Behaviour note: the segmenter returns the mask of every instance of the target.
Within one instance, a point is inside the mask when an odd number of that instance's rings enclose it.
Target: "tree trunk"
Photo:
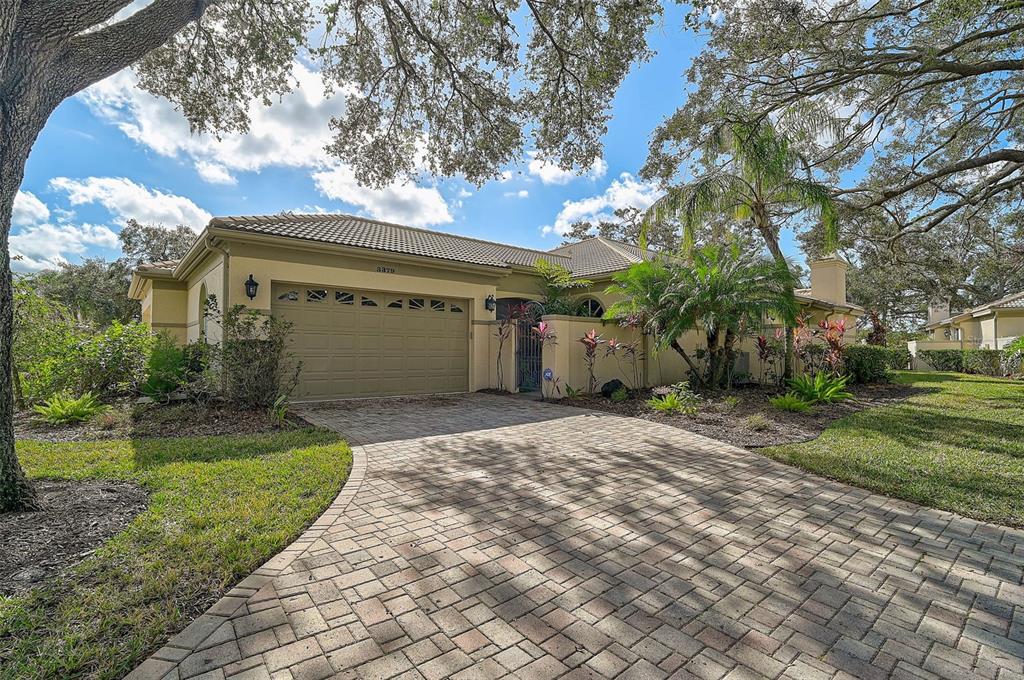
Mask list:
[[[13,422],[14,406],[12,341],[13,337],[13,291],[9,245],[9,236],[14,198],[23,175],[25,158],[11,158],[6,152],[12,145],[3,139],[0,143],[0,245],[0,382],[0,460],[0,512],[35,509],[39,507],[36,494],[28,482],[16,456]]]
[[[12,365],[12,376],[14,396],[16,408],[23,410],[25,407],[25,403],[19,368],[17,365]]]
[[[699,379],[700,377],[700,372],[684,349],[679,344],[677,340],[673,340],[670,344],[670,347],[680,355],[691,370],[691,373]]]
[[[784,266],[788,269],[789,265],[781,248],[767,212],[763,210],[755,210],[754,215],[755,224],[772,256],[775,262]],[[784,327],[785,346],[783,378],[788,379],[793,378],[794,368],[794,328],[787,322]]]
[[[735,361],[735,344],[738,338],[736,333],[729,329],[726,333],[723,345],[722,354],[723,358],[722,373],[719,379],[719,385],[725,389],[731,389],[731,383],[733,375],[733,368]]]
[[[14,306],[9,239],[14,199],[22,181],[28,154],[50,111],[36,102],[30,107],[23,98],[0,96],[0,512],[38,509],[38,500],[21,467],[16,455],[13,423],[14,405],[13,354]],[[22,94],[25,88],[15,88]]]
[[[706,333],[706,340],[708,360],[704,382],[707,387],[714,388],[717,386],[717,380],[720,363],[719,333],[716,331]]]

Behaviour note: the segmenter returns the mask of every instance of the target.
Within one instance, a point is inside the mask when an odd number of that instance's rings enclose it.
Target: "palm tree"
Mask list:
[[[795,149],[791,136],[780,132],[767,120],[749,121],[730,112],[722,112],[722,122],[709,138],[701,154],[708,171],[690,183],[672,188],[648,210],[646,218],[652,222],[674,217],[683,221],[682,248],[684,255],[693,250],[696,227],[710,217],[730,216],[751,226],[759,233],[777,265],[789,267],[779,243],[780,227],[789,220],[800,215],[820,220],[824,230],[826,251],[838,248],[838,218],[828,187],[814,180],[811,164]],[[785,128],[805,138],[814,129],[835,129],[842,121],[812,112],[805,112],[802,118],[795,114],[782,122]],[[792,329],[787,327],[786,340],[785,375],[791,376],[793,347]]]
[[[785,262],[781,263],[748,253],[738,240],[727,243],[711,244],[692,250],[690,262],[677,267],[661,300],[661,305],[680,318],[691,320],[704,331],[708,358],[705,375],[699,381],[707,387],[728,387],[731,383],[731,369],[734,364],[736,343],[752,329],[759,328],[769,314],[791,325],[798,313],[793,292],[794,278]]]
[[[670,348],[680,355],[695,376],[700,374],[699,369],[693,360],[677,340],[687,331],[696,329],[696,319],[691,316],[683,317],[677,309],[666,305],[664,301],[675,274],[674,269],[678,264],[664,257],[659,258],[634,264],[627,269],[614,274],[607,292],[622,298],[607,308],[604,318],[617,321],[621,324],[637,328],[654,339],[656,350]]]
[[[639,328],[654,339],[656,350],[671,348],[686,362],[696,383],[707,387],[728,386],[731,377],[729,369],[734,363],[735,345],[750,329],[759,327],[768,314],[790,323],[794,322],[797,310],[793,292],[794,279],[787,266],[751,254],[738,239],[725,244],[713,244],[691,250],[688,257],[662,257],[633,265],[628,269],[615,275],[607,292],[623,298],[608,308],[605,317]],[[679,337],[692,330],[704,331],[708,355],[708,364],[703,372],[679,343]]]

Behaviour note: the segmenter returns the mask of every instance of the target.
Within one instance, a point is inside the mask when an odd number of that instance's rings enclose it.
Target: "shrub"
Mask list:
[[[758,413],[747,416],[742,422],[745,427],[750,430],[759,432],[770,429],[772,421],[762,414]]]
[[[906,370],[910,368],[913,360],[913,356],[909,350],[905,347],[902,348],[896,347],[885,348],[888,354],[887,364],[888,368],[895,370]]]
[[[1024,349],[1004,350],[1001,368],[1001,372],[1003,376],[1012,377],[1021,377],[1024,372]]]
[[[739,397],[734,395],[730,395],[725,397],[722,401],[723,407],[727,410],[733,410],[739,405],[740,401]]]
[[[865,384],[887,382],[889,378],[888,370],[892,366],[893,360],[892,350],[882,347],[863,345],[854,345],[846,348],[845,357],[845,371],[852,383]]]
[[[186,355],[186,349],[178,346],[172,337],[166,334],[159,334],[155,339],[147,362],[146,373],[146,379],[140,387],[140,391],[145,395],[157,401],[167,401],[174,392],[178,390],[187,382],[189,373],[188,359]]]
[[[963,372],[964,368],[964,355],[961,350],[948,349],[944,350],[918,350],[918,357],[924,361],[933,368],[938,371]]]
[[[624,386],[617,388],[610,396],[611,401],[619,403],[627,401],[629,398],[629,394],[628,389]]]
[[[293,361],[293,357],[287,350],[287,342],[293,324],[282,319],[236,304],[232,309],[225,313],[222,321],[223,339],[220,345],[212,349],[211,361],[220,373],[220,381],[225,391],[227,401],[250,407],[270,408],[280,396],[289,396],[297,384],[302,363]]]
[[[790,412],[807,412],[811,407],[811,403],[803,399],[799,394],[792,392],[788,392],[785,394],[776,396],[769,399],[771,406],[778,410]]]
[[[989,349],[969,349],[963,351],[963,371],[970,374],[977,374],[991,376],[998,376],[1002,375],[1002,369],[1001,365],[1003,357],[1003,352],[999,350]]]
[[[55,395],[43,404],[34,406],[33,410],[46,422],[53,424],[66,424],[76,422],[84,422],[103,412],[108,408],[93,394],[88,392],[75,399],[68,393],[62,393]]]
[[[1010,353],[1020,351],[1024,351],[1024,335],[1016,338],[1007,345],[1004,349],[1005,352]]]
[[[690,416],[696,415],[697,409],[697,404],[676,392],[670,392],[667,394],[653,397],[646,402],[648,406],[657,411],[665,413],[681,413]]]
[[[822,402],[829,403],[850,398],[853,396],[846,388],[849,377],[845,375],[841,376],[833,376],[820,372],[814,376],[806,374],[800,375],[788,381],[791,390],[790,394],[795,394],[803,401],[809,403]]]
[[[106,398],[135,393],[138,385],[146,375],[146,365],[153,342],[153,336],[148,327],[141,323],[122,323],[115,321],[104,330],[89,337],[81,343],[77,356],[66,359],[76,362],[80,378],[78,384],[81,392],[91,392]]]

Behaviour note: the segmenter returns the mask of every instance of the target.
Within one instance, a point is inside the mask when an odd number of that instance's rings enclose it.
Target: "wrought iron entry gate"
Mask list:
[[[542,342],[532,330],[533,324],[527,320],[522,320],[517,323],[516,352],[516,378],[519,391],[528,392],[539,390],[541,386],[542,374]]]

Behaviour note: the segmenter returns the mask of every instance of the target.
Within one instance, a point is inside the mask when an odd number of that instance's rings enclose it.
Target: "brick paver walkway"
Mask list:
[[[627,418],[486,395],[412,401],[346,404],[307,409],[307,418],[343,433],[355,446],[355,471],[338,501],[293,547],[270,562],[136,671],[136,677],[264,679],[377,678],[740,678],[1021,678],[1024,673],[1024,533],[914,506],[816,477],[736,448],[665,426]]]

